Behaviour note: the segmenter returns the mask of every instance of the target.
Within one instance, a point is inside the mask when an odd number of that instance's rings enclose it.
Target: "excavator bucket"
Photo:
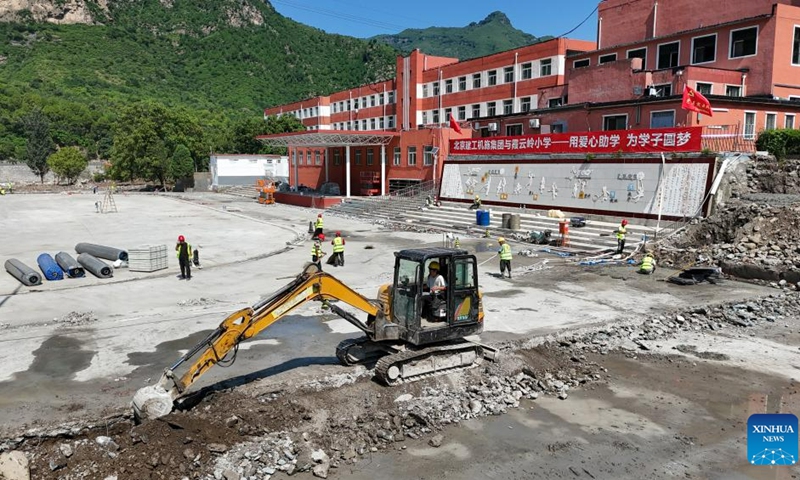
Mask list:
[[[161,386],[161,384],[157,384],[139,389],[134,396],[132,402],[132,406],[135,417],[139,421],[163,417],[171,412],[173,407],[173,399],[170,393]]]

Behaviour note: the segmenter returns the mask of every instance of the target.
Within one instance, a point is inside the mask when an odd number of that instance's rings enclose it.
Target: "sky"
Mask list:
[[[536,36],[560,36],[577,27],[568,37],[586,40],[596,40],[596,9],[599,0],[563,0],[559,1],[531,0],[461,0],[452,2],[432,0],[404,0],[397,2],[366,0],[269,0],[274,8],[281,14],[301,23],[333,33],[362,38],[383,34],[395,34],[407,28],[426,28],[431,26],[450,27],[463,27],[472,22],[478,22],[494,11],[500,11],[506,14],[515,28]],[[589,17],[581,27],[577,26]]]

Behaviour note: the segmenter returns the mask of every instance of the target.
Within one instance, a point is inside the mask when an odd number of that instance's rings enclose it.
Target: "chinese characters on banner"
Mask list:
[[[681,128],[564,133],[505,137],[489,137],[474,139],[450,140],[450,155],[495,154],[549,154],[591,153],[595,154],[632,153],[649,153],[698,152],[702,150],[701,133],[703,127],[687,127]]]

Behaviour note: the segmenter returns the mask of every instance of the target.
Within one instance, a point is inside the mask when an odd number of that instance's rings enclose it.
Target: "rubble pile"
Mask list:
[[[771,156],[759,156],[755,162],[749,162],[747,170],[747,186],[751,192],[775,193],[784,194],[800,194],[800,160],[796,159],[787,159],[780,162]]]
[[[612,327],[601,328],[587,333],[564,336],[558,340],[560,346],[573,348],[577,351],[605,354],[616,348],[637,349],[648,350],[647,342],[666,338],[683,331],[717,330],[734,327],[750,327],[762,322],[775,322],[785,319],[792,319],[800,317],[800,296],[792,293],[781,293],[742,303],[732,302],[716,306],[698,307],[687,310],[680,310],[667,315],[652,316],[640,323],[616,324]]]
[[[75,312],[73,311],[59,318],[54,318],[54,323],[70,325],[72,326],[89,324],[97,321],[98,319],[92,311],[86,312]]]
[[[679,268],[685,268],[692,265],[720,265],[725,269],[726,264],[743,264],[757,267],[766,272],[755,278],[779,280],[782,273],[800,268],[800,245],[796,242],[800,233],[800,204],[774,206],[762,201],[751,203],[744,201],[736,201],[726,205],[717,213],[698,224],[688,226],[686,230],[656,247],[656,257],[661,265]],[[798,281],[789,279],[790,284]]]

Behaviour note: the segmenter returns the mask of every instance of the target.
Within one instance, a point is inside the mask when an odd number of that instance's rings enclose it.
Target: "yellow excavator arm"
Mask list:
[[[321,301],[336,300],[344,302],[372,316],[377,316],[382,307],[379,303],[369,300],[334,277],[317,269],[315,265],[309,265],[295,280],[271,296],[250,307],[242,309],[230,315],[205,339],[185,354],[172,366],[165,371],[157,385],[143,388],[136,393],[133,400],[134,413],[139,418],[156,418],[170,413],[174,400],[180,398],[199,377],[218,363],[233,362],[239,343],[255,336],[279,320],[291,311],[309,301]],[[350,315],[342,316],[367,333],[369,327]],[[174,372],[177,368],[196,357],[184,374],[177,378]],[[225,358],[232,352],[234,357],[230,359]]]

